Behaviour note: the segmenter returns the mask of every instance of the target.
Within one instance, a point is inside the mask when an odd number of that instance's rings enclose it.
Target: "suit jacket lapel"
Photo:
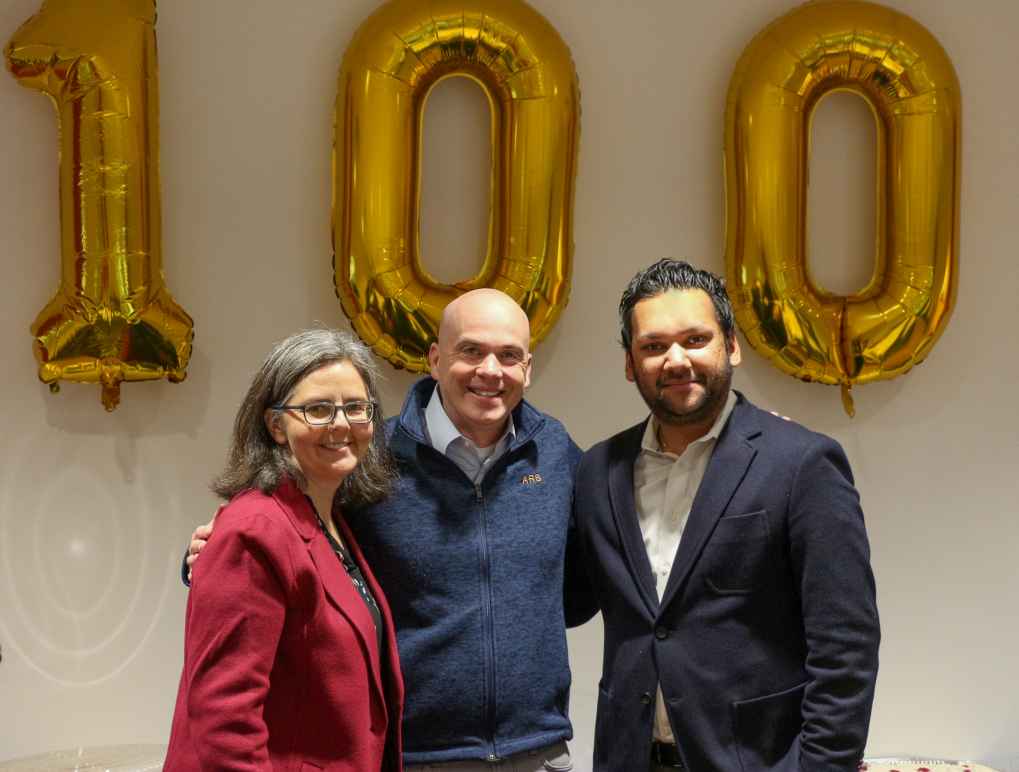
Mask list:
[[[348,621],[355,631],[368,658],[377,700],[385,706],[384,692],[381,681],[380,661],[375,628],[369,612],[325,535],[321,530],[313,507],[296,486],[289,482],[278,488],[274,495],[305,542],[310,556],[326,594],[334,606]],[[341,526],[345,540],[351,545],[351,538],[349,530]]]
[[[639,453],[646,421],[625,432],[620,439],[618,452],[612,452],[609,470],[609,494],[610,506],[629,566],[639,592],[653,618],[659,607],[656,585],[637,517],[634,493],[634,464]]]
[[[691,509],[669,577],[661,604],[663,608],[670,603],[689,574],[700,555],[705,544],[736,490],[744,478],[757,451],[748,439],[760,431],[746,402],[741,396],[718,439],[703,478],[694,499]]]
[[[319,533],[308,544],[309,552],[318,572],[326,594],[330,599],[336,609],[347,619],[360,639],[360,644],[367,655],[372,673],[372,682],[377,692],[376,696],[381,704],[385,705],[384,692],[381,681],[380,662],[376,633],[370,614],[336,554],[323,533]]]
[[[361,569],[363,577],[378,607],[382,618],[384,651],[377,651],[378,647],[373,644],[369,650],[378,654],[373,659],[373,666],[379,688],[385,690],[385,686],[382,681],[382,673],[383,665],[380,658],[385,653],[386,659],[384,667],[390,673],[399,673],[400,669],[395,636],[395,626],[388,603],[379,584],[365,559],[355,538],[345,519],[341,517],[337,523],[353,559]],[[378,640],[373,621],[368,630],[372,637],[372,642]],[[397,704],[386,699],[383,706]],[[402,691],[399,696],[399,701],[402,705]]]

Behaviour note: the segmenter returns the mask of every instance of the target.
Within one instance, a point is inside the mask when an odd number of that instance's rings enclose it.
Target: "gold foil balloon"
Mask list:
[[[118,405],[120,382],[166,378],[177,383],[185,378],[193,333],[192,318],[173,301],[165,285],[162,268],[158,146],[158,93],[154,0],[48,0],[18,31],[4,49],[8,68],[21,84],[49,95],[59,115],[60,163],[61,284],[57,293],[32,324],[40,379],[57,391],[59,380],[102,384],[102,402],[108,411]]]
[[[770,24],[745,49],[731,78],[725,120],[726,262],[728,282],[738,322],[752,346],[782,370],[803,380],[842,385],[846,411],[852,415],[851,385],[899,376],[926,357],[948,322],[956,298],[960,170],[960,97],[957,76],[945,51],[924,27],[900,13],[869,2],[808,2]],[[874,274],[865,288],[850,296],[836,296],[813,283],[806,265],[805,209],[811,115],[820,98],[839,89],[861,95],[871,107],[877,126],[877,237]]]
[[[426,355],[445,305],[464,291],[486,285],[511,295],[530,316],[533,342],[539,341],[550,331],[568,301],[572,261],[572,208],[579,126],[579,87],[569,50],[553,27],[522,0],[479,0],[467,5],[439,0],[391,0],[371,15],[356,32],[341,66],[335,112],[333,241],[336,292],[360,337],[394,365],[414,371],[427,370]],[[424,107],[430,90],[444,78],[463,75],[478,82],[488,97],[492,117],[491,201],[487,252],[478,275],[454,285],[440,284],[422,266],[418,240],[421,134]]]

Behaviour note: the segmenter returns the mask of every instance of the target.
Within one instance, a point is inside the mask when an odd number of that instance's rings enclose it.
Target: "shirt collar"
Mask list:
[[[460,437],[471,447],[477,447],[470,439],[463,436],[450,419],[440,399],[438,383],[436,384],[424,412],[427,433],[432,446],[441,453],[445,455],[449,445]],[[512,413],[508,417],[507,429],[495,444],[497,445],[508,436],[511,439],[515,437],[515,428]]]
[[[689,447],[699,443],[716,440],[724,427],[737,401],[735,393],[730,387],[725,404],[709,430],[702,436],[690,443]],[[662,450],[658,440],[658,429],[660,425],[656,417],[652,414],[646,426],[641,445],[642,452],[649,452],[661,455],[666,455],[674,457],[674,455]]]

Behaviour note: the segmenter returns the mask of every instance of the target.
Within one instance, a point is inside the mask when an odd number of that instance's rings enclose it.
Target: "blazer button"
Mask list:
[[[657,626],[654,632],[656,639],[663,640],[667,638],[669,634],[669,630],[663,626]]]
[[[652,702],[652,695],[648,692],[646,692],[641,695],[640,701],[641,699],[642,704],[646,705],[650,705]]]

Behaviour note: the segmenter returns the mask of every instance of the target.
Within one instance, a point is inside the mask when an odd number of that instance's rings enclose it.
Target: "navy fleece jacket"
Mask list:
[[[398,649],[405,681],[404,759],[409,765],[464,759],[502,758],[572,737],[567,711],[570,682],[563,601],[564,561],[572,532],[570,520],[574,472],[581,454],[561,424],[523,401],[512,414],[517,435],[477,488],[455,464],[427,443],[423,413],[436,382],[427,377],[413,386],[399,416],[387,421],[387,436],[401,475],[393,493],[379,504],[348,515],[348,520],[390,604],[397,630]],[[568,594],[579,607],[568,612],[571,624],[584,621],[594,613],[582,588]],[[583,575],[571,561],[570,574]]]

